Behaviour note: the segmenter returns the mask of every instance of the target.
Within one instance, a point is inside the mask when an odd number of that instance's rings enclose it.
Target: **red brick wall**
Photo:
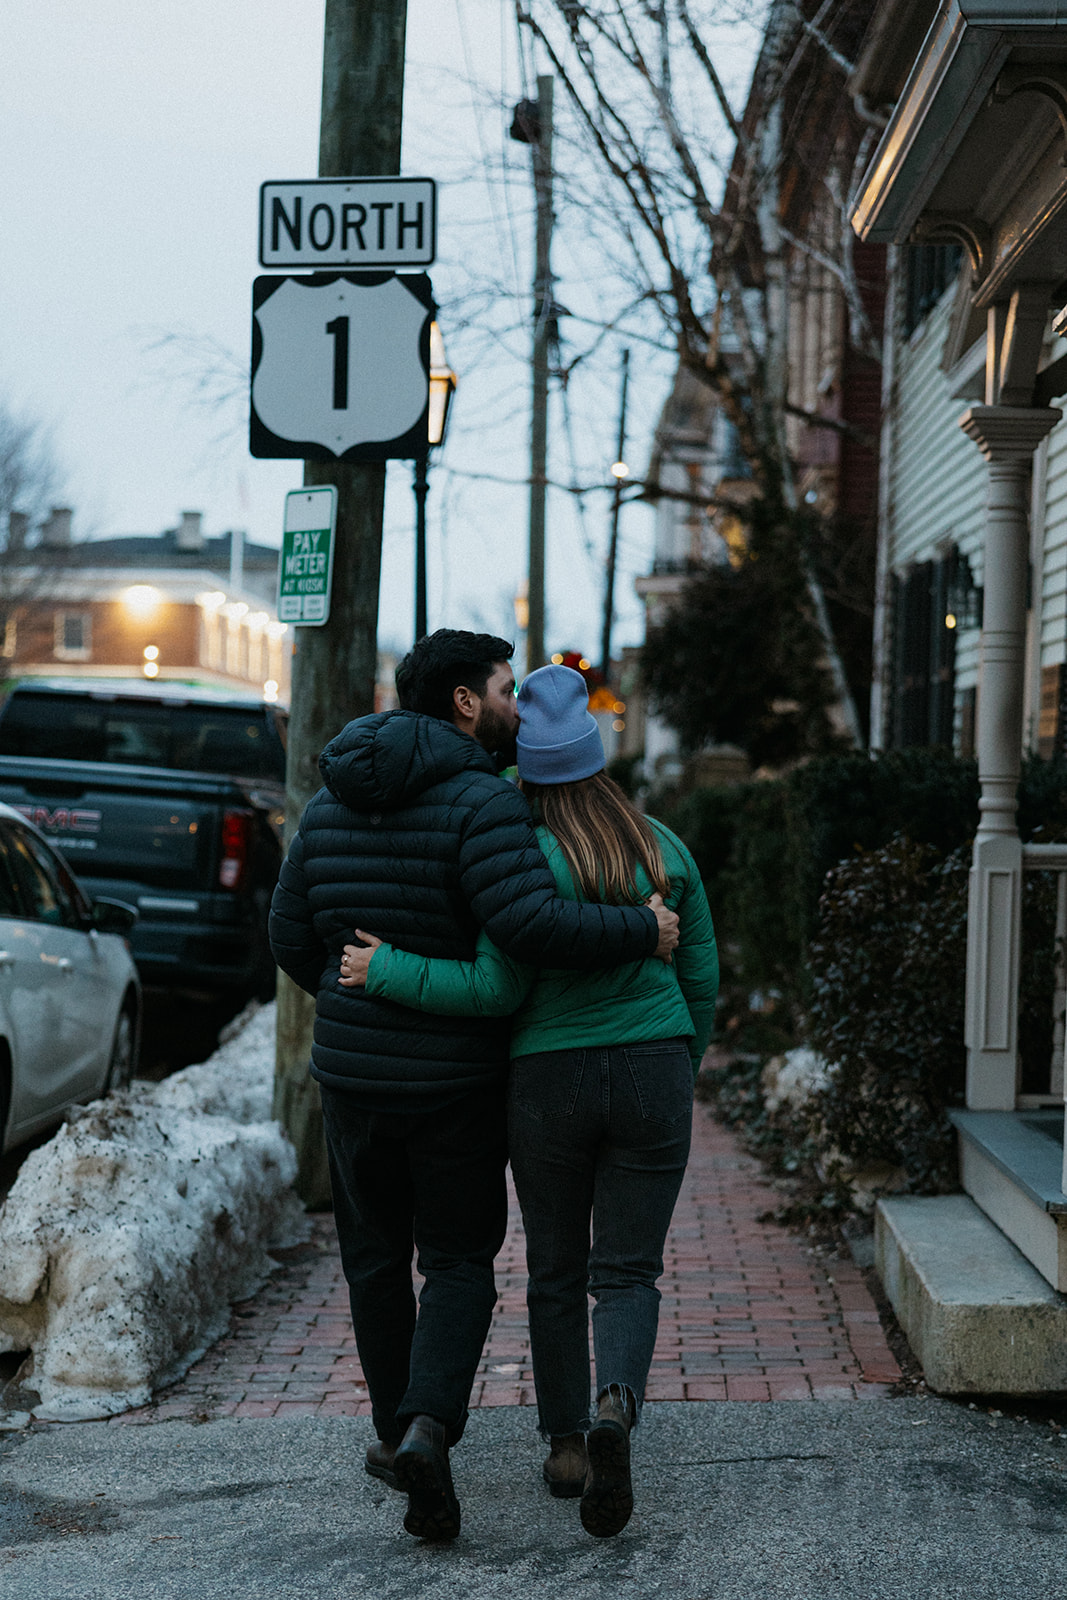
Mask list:
[[[16,651],[11,664],[16,671],[19,665],[55,665],[57,672],[69,666],[112,666],[140,671],[144,663],[144,647],[157,645],[160,670],[196,668],[199,664],[199,608],[194,604],[161,603],[153,615],[146,619],[133,618],[122,602],[59,603],[40,601],[27,608],[17,621]],[[55,617],[59,613],[88,614],[92,622],[89,658],[72,660],[55,654]]]

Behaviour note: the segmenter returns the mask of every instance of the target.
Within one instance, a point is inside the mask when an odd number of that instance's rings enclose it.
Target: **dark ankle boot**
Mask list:
[[[629,1437],[636,1415],[636,1403],[630,1391],[623,1385],[611,1385],[598,1396],[597,1416],[586,1438],[589,1464],[581,1500],[580,1514],[583,1527],[595,1537],[610,1537],[621,1531],[630,1519],[633,1507]]]
[[[429,1540],[452,1540],[460,1533],[461,1515],[452,1480],[444,1423],[428,1415],[418,1415],[412,1421],[394,1456],[393,1468],[398,1488],[407,1493],[409,1504],[403,1527],[414,1536]]]
[[[581,1431],[562,1436],[551,1436],[550,1441],[551,1450],[543,1465],[543,1478],[553,1496],[563,1498],[579,1497],[583,1493],[588,1463],[585,1436]]]
[[[396,1445],[389,1445],[379,1439],[367,1448],[365,1456],[365,1469],[368,1474],[380,1480],[393,1489],[399,1488],[394,1468]]]

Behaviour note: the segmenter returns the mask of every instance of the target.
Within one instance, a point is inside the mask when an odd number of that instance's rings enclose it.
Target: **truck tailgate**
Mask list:
[[[96,764],[0,757],[0,799],[23,813],[66,854],[77,874],[85,878],[124,878],[163,888],[209,888],[217,849],[220,809],[227,806],[248,807],[248,795],[236,782],[212,775]]]

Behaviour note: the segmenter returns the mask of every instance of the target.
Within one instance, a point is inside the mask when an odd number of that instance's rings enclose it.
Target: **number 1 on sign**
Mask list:
[[[349,317],[345,315],[338,317],[326,324],[325,331],[334,338],[333,384],[333,400],[332,407],[335,411],[348,409],[349,322]]]

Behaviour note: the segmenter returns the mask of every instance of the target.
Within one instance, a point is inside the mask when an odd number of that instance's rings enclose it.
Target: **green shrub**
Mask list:
[[[758,1067],[731,1101],[731,1117],[747,1121],[768,1150],[784,1137],[791,1171],[819,1152],[811,1193],[821,1184],[829,1199],[847,1193],[832,1171],[835,1158],[859,1167],[882,1161],[905,1168],[914,1190],[935,1192],[955,1179],[955,1145],[945,1111],[962,1100],[965,1056],[963,1041],[967,885],[971,839],[976,829],[978,785],[974,764],[938,750],[913,749],[871,760],[854,755],[815,760],[783,779],[691,793],[669,817],[701,863],[720,936],[729,1038],[745,1033],[746,998],[754,990],[778,989],[784,1001],[762,1024],[811,1044],[836,1067],[835,1082],[819,1107],[818,1124],[786,1130],[752,1110]],[[1056,873],[1028,871],[1024,874],[1019,1039],[1023,1091],[1047,1090],[1052,1055]],[[1067,840],[1067,762],[1028,759],[1019,785],[1019,828],[1024,839]]]
[[[716,920],[726,978],[743,988],[776,988],[794,1009],[807,1005],[807,946],[815,930],[820,895],[829,869],[860,851],[878,848],[900,833],[945,852],[970,839],[976,830],[978,789],[975,764],[938,749],[919,748],[890,753],[874,760],[860,753],[814,759],[784,778],[722,788],[697,788],[661,814],[688,845],[700,868]]]
[[[912,1189],[931,1193],[956,1184],[955,1140],[945,1112],[963,1101],[965,1078],[964,1015],[969,845],[946,854],[900,837],[888,845],[841,864],[829,876],[821,899],[818,930],[809,948],[811,995],[805,1036],[835,1069],[833,1081],[817,1103],[818,1145],[824,1161],[837,1151],[853,1166],[882,1161],[905,1168]],[[1053,872],[1027,872],[1023,882],[1023,958],[1019,1003],[1019,1042],[1023,1090],[1047,1090],[1052,1051],[1056,884]]]
[[[932,846],[900,838],[842,864],[831,873],[820,902],[818,931],[810,947],[811,997],[808,1021],[810,1043],[834,1068],[830,1083],[813,1104],[824,1157],[837,1153],[852,1167],[884,1162],[906,1169],[913,1187],[928,1193],[955,1186],[955,1143],[945,1112],[962,1101],[965,1067],[963,1036],[967,891],[969,852],[965,847],[943,856]]]

